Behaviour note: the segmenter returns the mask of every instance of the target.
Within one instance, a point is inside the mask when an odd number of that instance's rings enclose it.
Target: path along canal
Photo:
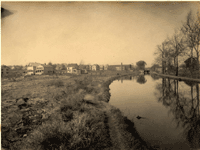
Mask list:
[[[199,84],[194,82],[193,83],[184,81],[185,82],[172,79],[160,78],[154,75],[142,75],[138,76],[126,76],[114,81],[110,85],[110,89],[111,97],[109,103],[114,106],[120,109],[122,113],[135,123],[136,129],[144,140],[153,145],[157,145],[163,149],[171,150],[175,150],[179,149],[183,150],[196,149],[200,148],[200,117],[199,88]]]

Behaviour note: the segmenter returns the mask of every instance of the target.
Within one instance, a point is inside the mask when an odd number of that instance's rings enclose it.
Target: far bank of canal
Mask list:
[[[119,109],[124,113],[124,116],[126,116],[135,123],[136,129],[143,139],[152,145],[157,145],[163,149],[179,149],[188,150],[192,148],[200,148],[200,141],[199,143],[200,136],[200,124],[199,101],[199,84],[194,82],[180,81],[172,79],[161,78],[157,76],[143,75],[138,76],[130,76],[122,77],[114,81],[110,85],[110,91],[111,95],[109,103]]]

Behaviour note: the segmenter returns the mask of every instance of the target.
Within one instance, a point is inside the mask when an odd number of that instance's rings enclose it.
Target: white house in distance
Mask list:
[[[67,73],[77,73],[78,65],[76,64],[68,64],[67,67]]]
[[[32,62],[28,64],[27,65],[26,69],[27,71],[27,75],[32,75],[33,74],[34,76],[36,68],[36,67],[42,64],[36,62]]]
[[[95,71],[99,70],[99,65],[98,64],[94,64],[93,66],[92,64],[92,70]]]
[[[53,74],[54,70],[53,71],[53,66],[49,65],[40,65],[36,67],[35,73],[36,75],[49,74]]]

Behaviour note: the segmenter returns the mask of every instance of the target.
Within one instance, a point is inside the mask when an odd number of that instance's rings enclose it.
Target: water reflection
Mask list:
[[[161,102],[165,107],[169,108],[169,112],[171,112],[172,113],[177,124],[177,128],[181,127],[184,129],[183,133],[185,137],[189,143],[191,148],[199,148],[200,146],[200,124],[199,95],[199,84],[192,82],[184,82],[189,86],[190,90],[190,95],[184,93],[187,91],[179,90],[181,87],[179,81],[175,80],[166,79],[162,79],[162,83],[157,83],[156,88],[156,89],[160,94],[156,97],[158,98],[158,102]],[[157,93],[154,94],[157,95]]]
[[[199,103],[199,84],[190,82],[186,82],[169,79],[162,79],[157,76],[149,75],[141,75],[139,76],[129,76],[121,78],[117,81],[114,81],[110,86],[111,97],[109,103],[114,106],[120,109],[123,113],[126,116],[133,121],[135,125],[137,130],[143,139],[153,145],[159,145],[163,149],[174,150],[179,149],[184,150],[188,150],[191,148],[200,148],[199,138],[200,139]],[[138,119],[137,116],[142,117],[146,119]]]
[[[145,75],[141,75],[137,78],[137,82],[140,84],[145,84],[147,81],[144,76]]]
[[[144,75],[141,75],[137,76],[125,76],[118,79],[118,82],[120,80],[122,84],[123,82],[123,80],[132,80],[136,79],[136,82],[140,84],[144,84],[148,81],[146,80]]]
[[[155,74],[151,74],[151,76],[153,80],[157,80],[160,79],[160,76],[159,76]]]
[[[134,76],[125,76],[120,78],[117,80],[122,82],[120,83],[123,83],[123,80],[134,80]]]

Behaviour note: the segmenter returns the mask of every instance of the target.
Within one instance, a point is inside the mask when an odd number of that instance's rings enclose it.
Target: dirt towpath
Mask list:
[[[123,150],[140,149],[144,149],[142,150],[149,149],[144,143],[143,144],[140,138],[139,139],[135,138],[130,139],[127,142],[127,137],[128,137],[132,134],[125,131],[124,133],[123,125],[122,125],[124,122],[120,120],[122,117],[119,118],[119,113],[115,113],[116,109],[113,106],[106,102],[102,101],[97,101],[95,100],[95,96],[93,96],[89,94],[87,94],[84,99],[90,103],[99,103],[97,104],[101,105],[101,110],[105,112],[105,113],[108,118],[108,120],[109,132],[113,147],[116,150]],[[131,145],[130,147],[130,143],[132,143]],[[129,141],[131,141],[132,139],[132,142]],[[134,130],[133,131],[134,133]]]

